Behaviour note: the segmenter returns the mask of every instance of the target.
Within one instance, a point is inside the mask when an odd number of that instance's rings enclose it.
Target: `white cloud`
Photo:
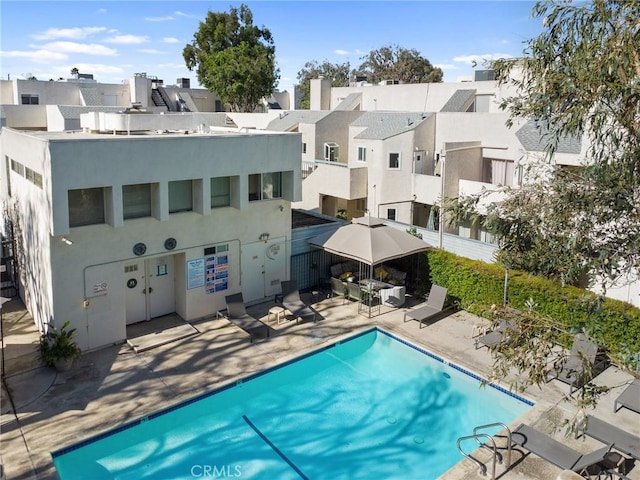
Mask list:
[[[150,54],[161,54],[166,53],[156,49],[138,49],[137,51],[141,53]]]
[[[477,64],[481,64],[487,61],[493,60],[501,58],[512,58],[514,55],[503,53],[489,53],[485,54],[479,54],[471,55],[457,56],[452,59],[455,62],[464,63],[470,65]]]
[[[171,44],[175,43],[179,43],[180,40],[178,38],[172,37],[164,37],[162,41],[165,43],[171,43]]]
[[[190,18],[194,17],[194,15],[184,13],[184,12],[179,11],[175,11],[174,14],[177,16],[187,17]]]
[[[100,64],[80,63],[73,65],[81,72],[96,74],[121,74],[124,72],[123,68],[116,66],[112,65]]]
[[[166,16],[162,17],[145,17],[144,19],[145,21],[154,22],[159,22],[170,21],[174,20],[174,17],[170,16]]]
[[[122,44],[139,44],[148,42],[149,40],[148,36],[126,35],[116,35],[105,40],[105,42],[111,43]]]
[[[68,55],[61,53],[43,49],[37,49],[39,50],[25,51],[0,51],[0,57],[13,58],[24,58],[40,63],[48,63],[53,61],[64,60],[68,59]]]
[[[456,70],[460,69],[460,67],[452,64],[437,64],[433,66],[444,70]]]
[[[101,9],[98,9],[96,13],[101,14],[107,13],[107,9],[103,8],[99,8]]]
[[[48,40],[64,38],[71,39],[83,39],[89,36],[106,31],[106,27],[76,27],[72,28],[50,28],[43,32],[30,35],[37,40]]]
[[[338,49],[333,51],[335,52],[334,53],[338,55],[342,55],[344,56],[349,55],[349,51]]]
[[[118,55],[117,50],[98,44],[88,44],[64,41],[60,41],[56,42],[51,42],[41,46],[39,48],[51,51],[70,53],[77,53],[93,55],[112,56]]]

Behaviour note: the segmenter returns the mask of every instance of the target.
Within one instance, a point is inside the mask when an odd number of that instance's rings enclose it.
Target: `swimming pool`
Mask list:
[[[530,408],[533,403],[497,387],[479,388],[478,377],[380,329],[374,329],[304,357],[176,406],[51,454],[61,480],[110,478],[118,479],[246,478],[255,479],[277,479],[436,478],[462,459],[456,447],[458,437],[470,434],[475,426],[495,422],[510,423]]]

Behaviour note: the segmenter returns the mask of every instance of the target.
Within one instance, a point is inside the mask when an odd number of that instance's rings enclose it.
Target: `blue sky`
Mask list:
[[[541,19],[530,18],[533,2],[525,1],[332,1],[276,1],[245,2],[253,12],[255,24],[267,27],[273,34],[281,77],[278,88],[285,91],[296,83],[296,76],[307,61],[342,63],[349,61],[352,68],[357,67],[368,52],[389,44],[417,50],[433,64],[442,67],[447,81],[456,81],[459,77],[473,74],[472,61],[495,56],[522,56],[524,41],[541,33]],[[106,83],[119,83],[141,71],[164,80],[166,84],[174,84],[177,78],[191,78],[192,87],[198,85],[195,74],[185,67],[181,51],[192,39],[208,10],[220,12],[241,4],[229,1],[149,1],[88,0],[76,2],[58,1],[0,0],[0,78],[23,78],[30,73],[40,80],[68,78],[72,68],[77,67],[81,73],[93,73],[96,80]]]

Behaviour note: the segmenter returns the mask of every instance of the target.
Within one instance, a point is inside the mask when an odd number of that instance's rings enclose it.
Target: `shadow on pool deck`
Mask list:
[[[49,453],[117,426],[286,361],[367,328],[378,326],[480,375],[487,375],[491,367],[491,356],[486,349],[476,350],[473,346],[474,327],[483,320],[460,310],[420,330],[418,322],[403,322],[404,310],[418,303],[410,297],[404,308],[383,307],[379,315],[369,319],[358,314],[356,303],[344,304],[342,300],[322,298],[313,305],[321,315],[319,322],[269,322],[272,331],[269,339],[251,344],[246,333],[224,320],[213,317],[191,322],[199,333],[137,354],[127,343],[84,354],[68,373],[60,374],[40,364],[37,354],[38,333],[20,301],[15,299],[3,306],[5,377],[2,387],[1,460],[7,480],[58,478]],[[553,381],[541,388],[531,388],[523,394],[537,404],[516,423],[525,422],[550,433],[555,423],[575,415],[575,407],[562,400],[567,391],[566,385]],[[593,414],[640,436],[639,414],[623,410],[613,414],[613,401],[623,388],[619,387],[606,394]],[[500,477],[506,479],[554,479],[561,471],[533,455],[529,455]],[[442,477],[448,479],[484,478],[470,461],[463,461]],[[611,366],[594,381],[609,385],[622,385],[630,376]],[[587,452],[601,445],[593,440],[565,438],[563,432],[555,432],[554,436],[577,450]],[[268,310],[274,303],[268,302],[249,307],[248,312],[266,323]],[[640,480],[640,468],[636,466],[627,474],[631,480]],[[311,295],[303,294],[303,300],[310,301]],[[523,455],[515,451],[514,461]],[[12,404],[5,387],[11,392]]]

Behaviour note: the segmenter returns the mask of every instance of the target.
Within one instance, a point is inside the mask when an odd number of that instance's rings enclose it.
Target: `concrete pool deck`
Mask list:
[[[197,334],[137,353],[126,343],[87,353],[69,371],[62,374],[40,364],[37,353],[38,335],[32,320],[18,299],[3,305],[2,316],[4,335],[5,381],[2,386],[0,457],[4,475],[11,480],[52,479],[58,478],[49,453],[134,420],[321,347],[372,326],[378,326],[482,376],[490,372],[491,356],[487,349],[474,349],[474,326],[482,323],[481,319],[463,311],[456,312],[423,328],[415,321],[403,323],[404,308],[382,307],[380,314],[370,319],[358,314],[356,303],[344,304],[342,299],[323,298],[313,304],[322,317],[316,322],[268,322],[272,329],[270,339],[250,343],[247,334],[223,319],[213,317],[191,322]],[[591,439],[567,437],[563,428],[554,429],[562,420],[576,415],[575,407],[563,400],[569,386],[552,380],[541,388],[533,387],[521,394],[537,404],[513,424],[526,423],[550,434],[563,443],[585,454],[603,445]],[[594,383],[617,386],[603,397],[592,414],[640,437],[640,415],[625,409],[613,413],[613,402],[632,376],[614,367],[610,367],[595,378]],[[523,457],[521,448],[513,451],[512,468],[506,472],[501,465],[497,466],[497,477],[505,479],[555,479],[562,471],[532,454]],[[464,460],[440,478],[455,480],[485,478],[472,462]],[[266,322],[272,301],[247,308],[249,313]],[[640,466],[636,464],[626,473],[629,479],[640,480]],[[310,302],[312,296],[303,294],[303,299]]]

